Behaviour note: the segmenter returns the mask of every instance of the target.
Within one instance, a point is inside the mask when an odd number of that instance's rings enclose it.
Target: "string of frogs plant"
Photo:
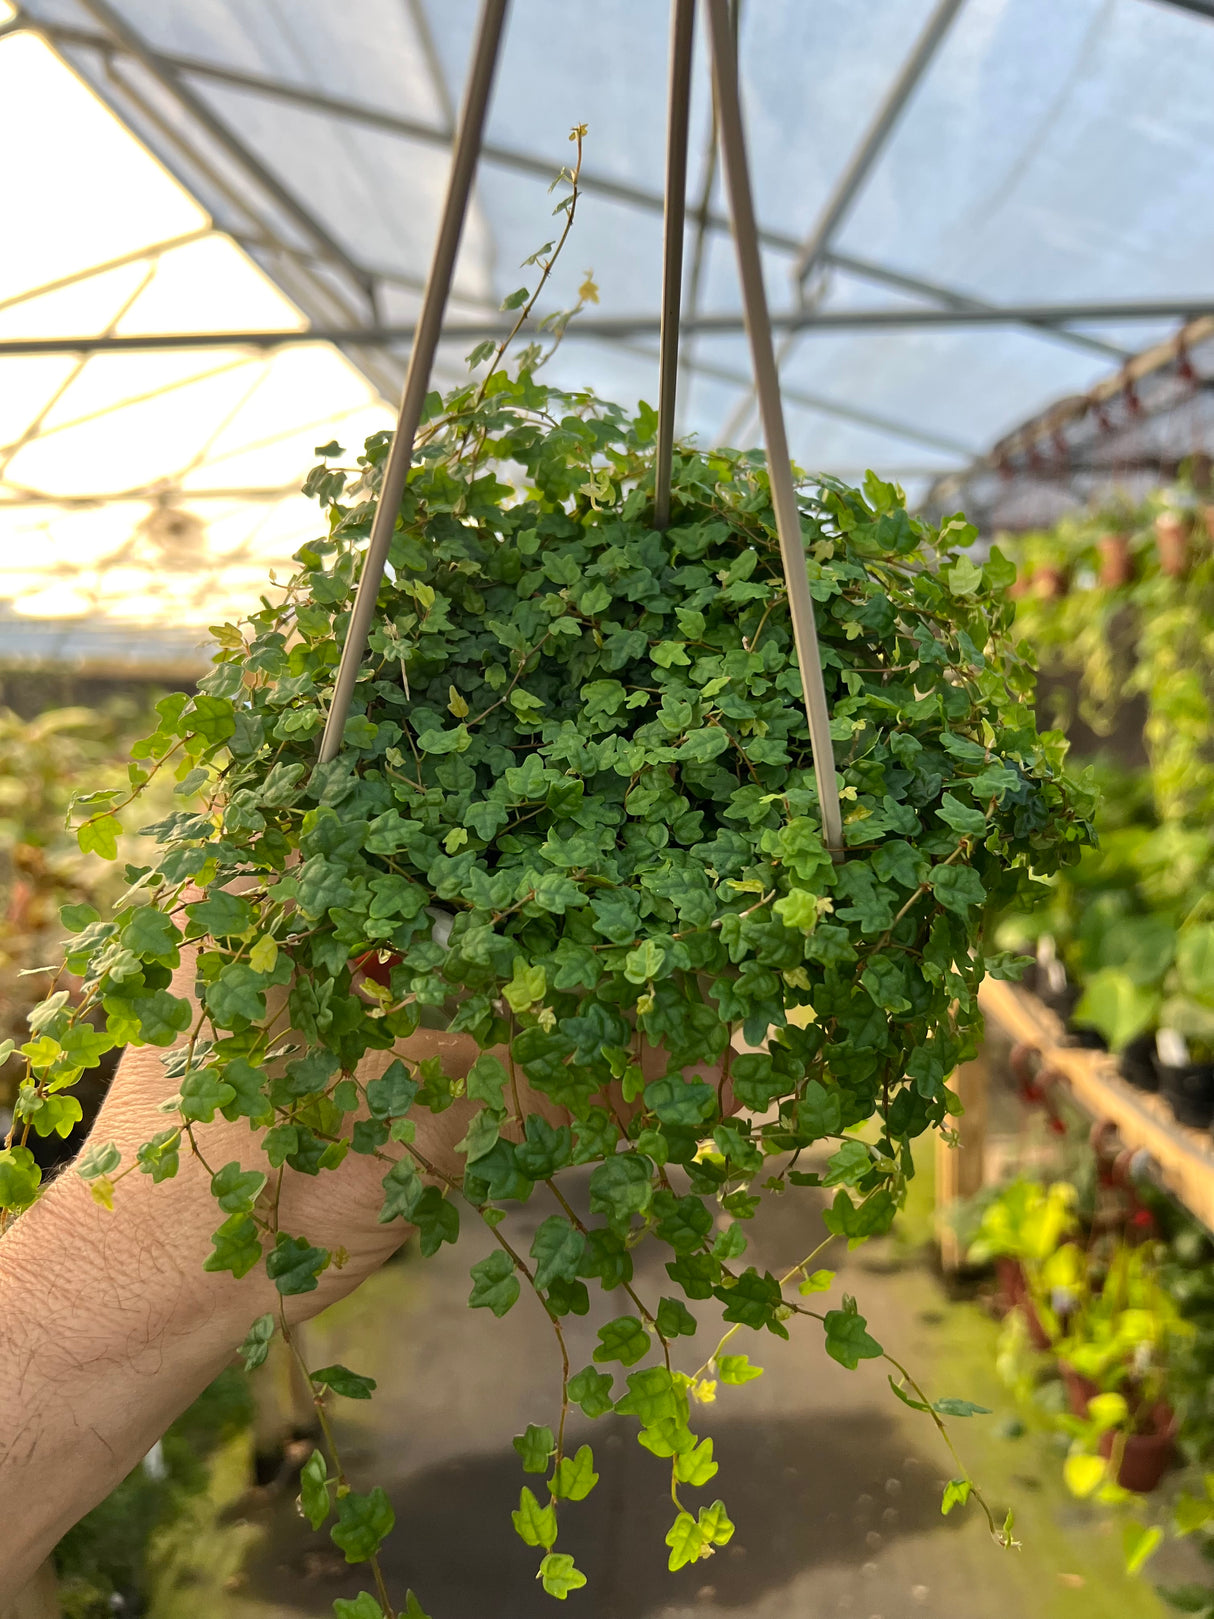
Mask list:
[[[73,1083],[114,1044],[161,1046],[177,1116],[128,1163],[100,1144],[77,1167],[107,1207],[131,1172],[171,1180],[199,1122],[248,1120],[266,1167],[213,1166],[219,1213],[208,1269],[242,1275],[262,1263],[283,1298],[310,1291],[335,1256],[277,1219],[284,1176],[328,1174],[351,1152],[383,1163],[383,1221],[409,1221],[425,1257],[458,1240],[467,1217],[489,1229],[495,1248],[471,1267],[470,1306],[504,1316],[527,1287],[551,1322],[562,1368],[552,1424],[531,1424],[515,1442],[525,1472],[546,1479],[546,1500],[524,1486],[514,1520],[547,1592],[562,1599],[586,1580],[557,1542],[561,1515],[596,1485],[592,1447],[568,1442],[570,1415],[625,1414],[671,1480],[670,1568],[710,1555],[734,1530],[723,1503],[687,1505],[717,1472],[710,1439],[692,1431],[692,1407],[760,1371],[726,1346],[743,1327],[786,1337],[794,1314],[820,1321],[828,1354],[847,1368],[884,1355],[896,1394],[937,1423],[978,1408],[928,1396],[871,1336],[854,1298],[819,1312],[803,1301],[834,1281],[808,1257],[781,1277],[746,1263],[747,1228],[765,1192],[824,1186],[827,1239],[856,1243],[888,1229],[913,1168],[911,1141],[958,1111],[946,1077],[976,1047],[980,977],[1015,968],[983,947],[984,916],[1028,898],[1089,837],[1090,798],[1062,775],[1062,738],[1035,732],[1031,668],[1009,640],[1011,566],[996,552],[981,566],[962,554],[975,532],[957,518],[938,531],[907,513],[901,491],[870,474],[861,493],[826,477],[801,488],[801,510],[845,814],[846,857],[833,861],[820,836],[812,762],[767,478],[759,454],[679,449],[669,530],[651,528],[653,417],[498,371],[429,402],[341,755],[322,767],[315,758],[390,435],[374,434],[351,475],[327,459],[307,482],[328,513],[328,533],[298,552],[299,571],[241,624],[220,626],[215,664],[196,695],[165,698],[156,731],[133,749],[131,797],[164,770],[203,802],[157,823],[158,858],[125,871],[130,887],[110,918],[68,906],[66,966],[80,987],[58,990],[33,1013],[14,1133],[0,1157],[0,1206],[17,1213],[39,1194],[28,1134],[53,1129]],[[368,1562],[375,1590],[336,1608],[347,1619],[395,1615],[376,1554],[394,1519],[385,1491],[350,1489],[325,1408],[329,1395],[369,1396],[372,1381],[340,1365],[310,1373],[328,1446],[303,1468],[302,1509],[354,1561]],[[428,1027],[464,1035],[474,1060],[453,1075],[436,1059],[397,1057],[377,1079],[360,1078],[361,1061]],[[458,1104],[470,1111],[459,1174],[441,1173],[417,1147],[416,1118]],[[627,1299],[580,1370],[568,1354],[566,1319],[589,1311],[588,1281]],[[691,1373],[678,1369],[678,1341],[697,1327],[686,1302],[721,1306],[724,1333],[714,1355]],[[81,847],[113,856],[119,794],[82,799]],[[644,1300],[634,1285],[633,1250],[646,1236],[668,1249],[669,1295]],[[538,1195],[552,1203],[525,1256],[509,1241],[508,1210]],[[998,1539],[1013,1543],[959,1462],[943,1510],[974,1494]],[[196,1005],[168,988],[185,948],[196,948]],[[281,1321],[255,1322],[244,1353],[256,1365]],[[564,1113],[560,1125],[520,1104],[521,1081]],[[569,1179],[587,1182],[589,1218],[575,1211]]]

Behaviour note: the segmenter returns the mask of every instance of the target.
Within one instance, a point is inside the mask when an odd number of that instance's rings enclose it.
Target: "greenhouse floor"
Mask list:
[[[565,1509],[560,1542],[589,1577],[566,1610],[588,1619],[923,1619],[1154,1619],[1169,1612],[1153,1585],[1201,1578],[1201,1564],[1189,1546],[1166,1545],[1141,1578],[1122,1572],[1118,1514],[1070,1499],[1062,1486],[1060,1458],[1041,1435],[1023,1434],[994,1369],[996,1326],[977,1303],[951,1301],[930,1264],[928,1247],[905,1234],[851,1255],[827,1253],[820,1262],[842,1266],[834,1293],[854,1291],[872,1333],[922,1380],[933,1397],[960,1396],[991,1407],[994,1414],[951,1423],[955,1443],[1000,1514],[1013,1505],[1021,1551],[1003,1551],[993,1543],[975,1504],[941,1517],[939,1493],[954,1467],[929,1420],[894,1399],[879,1361],[849,1372],[826,1357],[816,1323],[795,1321],[789,1343],[743,1330],[731,1345],[767,1369],[757,1382],[721,1389],[715,1404],[694,1410],[693,1425],[714,1437],[721,1472],[695,1499],[724,1498],[737,1527],[733,1543],[712,1558],[670,1575],[662,1538],[672,1515],[664,1466],[636,1444],[630,1424],[578,1422],[574,1439],[592,1442],[601,1479],[589,1502]],[[514,1537],[509,1516],[524,1478],[510,1440],[529,1421],[551,1421],[558,1358],[546,1317],[524,1298],[502,1322],[465,1310],[471,1251],[426,1262],[407,1256],[308,1329],[312,1364],[342,1361],[380,1382],[372,1402],[336,1402],[355,1487],[384,1483],[398,1519],[384,1556],[391,1590],[413,1586],[432,1619],[533,1619],[550,1608],[533,1577],[537,1556]],[[228,1504],[211,1529],[195,1526],[193,1570],[179,1559],[153,1610],[157,1619],[178,1619],[205,1610],[219,1619],[294,1619],[331,1613],[333,1597],[352,1597],[363,1583],[324,1536],[312,1536],[287,1491]],[[818,1241],[817,1193],[793,1191],[756,1220],[748,1259],[777,1271],[795,1265]],[[573,1366],[588,1363],[602,1300],[574,1326]],[[544,1214],[538,1203],[511,1218],[513,1240],[525,1243]],[[653,1257],[640,1267],[638,1291],[656,1301],[663,1280]],[[716,1343],[704,1329],[678,1359],[692,1370]],[[259,1535],[238,1573],[223,1549],[238,1534],[243,1553],[252,1529]],[[918,1231],[927,1230],[921,1187]]]

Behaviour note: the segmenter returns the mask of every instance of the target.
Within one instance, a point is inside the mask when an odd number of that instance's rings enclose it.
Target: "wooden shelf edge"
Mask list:
[[[1157,1096],[1137,1090],[1122,1078],[1114,1058],[1107,1053],[1067,1045],[1061,1021],[1030,993],[1009,982],[986,979],[979,991],[979,1004],[986,1017],[1001,1027],[1014,1041],[1035,1047],[1045,1062],[1064,1077],[1076,1102],[1096,1121],[1111,1120],[1129,1150],[1146,1152],[1154,1163],[1158,1180],[1210,1231],[1214,1233],[1214,1142],[1209,1134],[1177,1123],[1167,1103]]]

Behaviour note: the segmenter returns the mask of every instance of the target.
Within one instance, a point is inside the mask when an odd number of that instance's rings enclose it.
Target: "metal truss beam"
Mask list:
[[[173,67],[162,64],[157,53],[103,0],[80,0],[106,32],[75,31],[75,38],[62,41],[100,51],[109,75],[85,74],[120,120],[140,131],[140,118],[150,122],[158,134],[154,144],[164,157],[162,142],[178,153],[180,161],[167,160],[187,189],[197,195],[199,177],[222,193],[232,208],[254,223],[255,233],[232,231],[316,323],[360,327],[377,321],[372,277],[221,119],[215,116]],[[350,330],[345,351],[386,398],[399,386],[399,370],[392,356],[358,351],[356,330]],[[181,128],[147,98],[134,78],[119,70],[128,60],[139,64],[151,85],[170,98],[185,121]],[[284,223],[296,228],[315,251],[317,268],[308,268],[280,228]],[[21,21],[37,29],[57,46],[52,23],[36,16],[38,0],[32,0],[33,9],[22,12]],[[215,166],[220,152],[250,190],[238,198],[230,181]],[[300,265],[300,275],[283,277],[286,266],[273,260],[283,253]]]
[[[1192,319],[1214,312],[1214,294],[1185,300],[1107,302],[1096,304],[1030,304],[969,309],[784,310],[771,312],[772,327],[786,331],[856,332],[1052,324],[1059,322],[1110,323]],[[354,343],[372,348],[410,344],[415,328],[404,325],[357,328],[314,327],[301,330],[239,330],[216,332],[8,339],[0,340],[0,357],[65,353],[101,353],[147,350],[240,347],[269,348],[304,342]],[[611,339],[659,334],[660,315],[580,316],[567,338]],[[445,341],[502,339],[512,328],[498,319],[450,321],[442,330]],[[686,329],[700,335],[738,335],[744,331],[741,313],[700,315],[685,322]]]
[[[1214,19],[1214,0],[1160,0],[1160,3],[1169,4],[1207,19]]]
[[[973,459],[974,447],[919,428],[800,388],[784,385],[781,392],[785,401],[843,421],[874,429],[914,444],[950,455]],[[681,367],[687,375],[700,375],[739,386],[750,386],[751,378],[747,374],[698,359]],[[657,350],[621,339],[620,347],[656,363],[658,358]],[[941,469],[935,468],[931,475],[939,475]]]
[[[182,79],[180,71],[168,65],[106,0],[78,0],[105,30],[111,50],[116,43],[162,85],[218,144],[259,183],[281,209],[337,263],[341,264],[370,297],[369,277],[317,218],[261,161]]]
[[[160,258],[177,248],[195,243],[215,233],[209,224],[194,231],[158,241],[114,258],[91,265],[81,270],[26,289],[0,300],[0,312],[38,298],[134,264]]]
[[[249,486],[192,490],[175,486],[167,489],[161,485],[147,486],[115,493],[59,495],[35,491],[23,491],[13,496],[0,495],[0,512],[11,509],[34,507],[91,508],[115,503],[141,502],[187,506],[195,502],[219,500],[226,501],[275,502],[300,494],[298,481],[283,485],[271,487]]]
[[[997,307],[984,300],[849,254],[839,252],[832,248],[823,252],[820,263],[832,266],[850,276],[926,299],[956,310],[989,311]],[[1117,361],[1129,360],[1133,351],[1067,327],[1046,324],[1033,327],[1043,335]]]
[[[897,120],[931,64],[936,51],[965,0],[940,0],[880,105],[861,142],[844,169],[813,228],[800,247],[794,269],[795,285],[804,287],[885,148]]]
[[[357,102],[178,54],[150,52],[165,71],[232,86],[438,148],[450,148],[449,131],[425,122],[376,109]],[[990,306],[939,284],[905,275],[866,260],[828,250],[821,257],[846,272],[954,307],[986,308]],[[662,193],[583,168],[579,182],[581,190],[660,215],[664,208]],[[482,162],[550,182],[553,164],[523,150],[489,142],[482,149]],[[49,23],[38,25],[55,43],[113,50],[116,42],[104,34]],[[1128,352],[1085,335],[1040,324],[1041,335],[1112,358],[1125,358]],[[701,239],[709,231],[729,235],[729,219],[709,206],[706,192],[695,212],[698,256],[702,257]],[[760,239],[765,248],[795,256],[804,250],[803,240],[789,233],[761,228]],[[362,267],[373,280],[400,282],[405,278],[385,269]]]

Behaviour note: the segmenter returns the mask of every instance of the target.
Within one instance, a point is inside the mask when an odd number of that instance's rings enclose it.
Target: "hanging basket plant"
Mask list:
[[[283,1296],[308,1292],[339,1255],[283,1222],[282,1179],[338,1173],[360,1154],[383,1180],[383,1222],[410,1222],[426,1255],[485,1224],[495,1246],[472,1266],[470,1306],[501,1315],[532,1290],[564,1347],[566,1317],[586,1313],[591,1280],[620,1300],[585,1368],[567,1363],[552,1405],[517,1443],[542,1497],[525,1487],[515,1522],[555,1596],[585,1581],[555,1544],[560,1514],[593,1487],[592,1454],[566,1440],[569,1411],[627,1414],[673,1481],[672,1569],[709,1554],[733,1532],[723,1504],[694,1504],[716,1467],[691,1413],[709,1384],[758,1374],[737,1354],[680,1369],[679,1335],[695,1328],[684,1299],[721,1311],[726,1339],[744,1327],[785,1337],[793,1314],[817,1316],[828,1353],[845,1366],[883,1354],[850,1297],[809,1308],[832,1280],[806,1260],[780,1277],[747,1262],[747,1228],[764,1190],[827,1186],[826,1235],[855,1241],[888,1229],[913,1169],[911,1142],[959,1109],[947,1077],[976,1048],[978,982],[1009,963],[984,952],[984,920],[1078,854],[1091,806],[1063,779],[1061,739],[1035,732],[1032,670],[1009,638],[1011,564],[964,555],[975,532],[956,518],[940,532],[908,514],[900,491],[870,475],[862,492],[826,478],[801,485],[800,502],[846,827],[842,859],[825,849],[774,519],[760,455],[679,450],[668,530],[651,527],[653,418],[498,373],[486,388],[430,398],[340,756],[320,767],[315,758],[389,439],[372,436],[351,483],[333,444],[307,482],[328,513],[327,533],[298,552],[299,572],[244,623],[221,627],[214,667],[196,696],[165,699],[159,729],[136,749],[133,793],[162,768],[200,798],[154,828],[161,848],[109,919],[70,910],[67,964],[76,981],[41,1006],[0,1186],[11,1210],[37,1195],[27,1133],[54,1128],[73,1082],[107,1045],[160,1046],[176,1100],[136,1168],[169,1179],[219,1115],[250,1130],[240,1160],[212,1167],[221,1207],[208,1268],[242,1274],[263,1263]],[[339,1495],[337,1543],[372,1559],[392,1514],[378,1492]],[[633,1287],[633,1247],[644,1235],[664,1248],[669,1296],[645,1298]],[[86,803],[81,844],[112,854],[117,794]],[[533,1199],[545,1213],[526,1256],[502,1234],[504,1211]],[[335,1503],[321,1454],[305,1469],[304,1508],[319,1526]],[[80,1167],[105,1202],[130,1162],[99,1146]],[[445,1170],[421,1150],[427,1120],[446,1113],[455,1153]],[[572,1176],[588,1181],[588,1218],[563,1192]],[[328,1367],[320,1383],[357,1393],[357,1375]],[[277,1322],[264,1317],[249,1343],[255,1361]]]

